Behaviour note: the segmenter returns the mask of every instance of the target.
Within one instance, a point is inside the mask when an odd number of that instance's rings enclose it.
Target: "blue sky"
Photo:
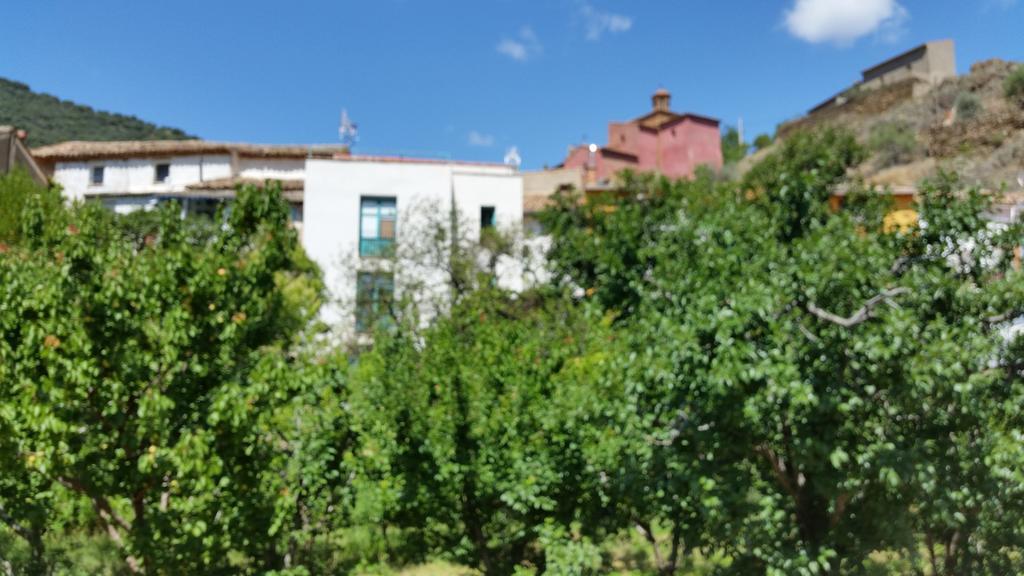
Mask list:
[[[559,163],[569,145],[590,141],[604,142],[607,121],[631,119],[648,111],[650,94],[661,85],[673,92],[673,109],[715,116],[732,125],[742,116],[750,140],[857,80],[860,70],[928,39],[953,38],[957,43],[958,68],[965,72],[973,62],[994,57],[1024,61],[1024,0],[466,0],[280,1],[0,0],[0,13],[7,14],[0,74],[62,98],[180,128],[207,139],[277,143],[336,143],[339,113],[344,106],[361,131],[357,152],[448,155],[462,159],[500,161],[507,147],[517,146],[527,168]]]

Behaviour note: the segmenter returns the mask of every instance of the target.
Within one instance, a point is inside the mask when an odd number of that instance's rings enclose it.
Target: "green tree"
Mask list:
[[[26,130],[29,135],[29,141],[32,146],[43,146],[71,140],[139,140],[188,139],[193,137],[176,128],[158,126],[131,116],[100,111],[43,93],[34,92],[25,84],[0,77],[0,125],[12,125]]]
[[[45,187],[37,185],[24,170],[16,169],[9,173],[0,175],[0,240],[0,246],[8,247],[21,241],[25,232],[33,234],[32,225],[41,224],[49,228],[60,227],[63,214],[61,210],[62,200],[60,189],[56,187]]]
[[[411,329],[380,335],[372,351],[362,356],[353,379],[353,407],[359,430],[366,432],[362,453],[372,467],[375,489],[360,496],[375,503],[376,521],[382,526],[392,526],[419,550],[455,556],[492,574],[510,574],[516,566],[528,561],[543,566],[537,547],[543,535],[555,545],[563,541],[550,536],[581,521],[587,535],[601,529],[600,474],[588,469],[582,439],[590,413],[599,406],[592,387],[610,346],[605,326],[561,299],[514,298],[498,289],[484,287],[464,296],[450,313],[417,336]]]
[[[311,270],[295,262],[297,239],[287,223],[287,207],[275,187],[241,189],[223,226],[208,220],[182,220],[173,206],[160,211],[154,221],[131,224],[93,203],[69,209],[63,228],[40,226],[23,244],[0,255],[0,422],[8,449],[1,451],[21,463],[31,481],[50,491],[63,490],[90,506],[93,520],[118,546],[131,570],[157,573],[235,572],[284,566],[286,553],[268,533],[276,518],[279,494],[265,492],[264,466],[273,461],[276,446],[260,427],[285,399],[272,378],[283,354],[298,340],[296,321],[283,286]]]
[[[774,138],[768,134],[764,133],[757,136],[754,141],[754,147],[759,151],[763,150],[767,148],[773,144]]]
[[[632,352],[611,377],[623,379],[651,454],[637,458],[631,509],[648,511],[670,530],[671,540],[730,553],[733,573],[841,573],[861,571],[872,550],[899,549],[917,569],[930,562],[943,574],[1017,572],[1022,534],[1013,496],[1021,489],[1017,451],[1008,440],[1021,433],[1018,347],[1007,346],[997,327],[1023,310],[1021,280],[1009,261],[1020,231],[993,232],[982,216],[989,200],[946,177],[925,188],[919,207],[927,226],[912,233],[889,232],[884,225],[885,203],[874,194],[860,194],[845,175],[864,156],[848,133],[798,134],[753,170],[734,194],[691,194],[679,187],[677,209],[631,226],[652,231],[619,251],[644,255],[644,272],[630,275],[632,316],[624,325]],[[556,231],[552,255],[565,274],[584,270],[585,286],[617,281],[618,270],[559,260],[564,246],[608,242],[603,227]],[[848,208],[836,214],[828,208],[829,195],[841,182],[851,186]],[[628,212],[637,195],[625,194],[607,213]],[[936,560],[918,558],[922,541]],[[599,300],[614,311],[625,305]],[[662,194],[656,185],[641,196]]]
[[[740,161],[749,153],[750,145],[741,141],[739,131],[734,127],[730,126],[724,132],[721,137],[721,147],[724,164],[732,164]]]

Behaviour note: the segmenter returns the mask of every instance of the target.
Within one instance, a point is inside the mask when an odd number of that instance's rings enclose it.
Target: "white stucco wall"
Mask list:
[[[120,196],[164,194],[184,191],[186,186],[204,181],[232,177],[230,155],[199,155],[151,158],[113,159],[99,159],[77,162],[57,162],[53,179],[63,187],[65,197],[71,200],[79,200],[89,197],[112,195]],[[305,159],[295,158],[240,158],[238,176],[259,179],[303,179],[305,170]],[[93,166],[104,166],[104,182],[100,185],[92,185],[90,181]],[[165,182],[155,182],[157,164],[170,164],[169,176]]]
[[[241,158],[239,162],[239,175],[246,178],[263,179],[276,179],[280,180],[303,179],[305,171],[305,159],[286,159],[274,158],[270,159],[256,158]]]
[[[448,215],[453,194],[470,236],[478,235],[481,206],[494,206],[496,223],[500,229],[522,227],[522,177],[511,167],[489,165],[401,162],[366,160],[307,160],[306,167],[303,243],[310,257],[321,266],[334,304],[324,308],[324,319],[348,334],[355,326],[350,303],[354,303],[356,295],[355,274],[357,270],[386,268],[387,262],[358,256],[361,197],[395,197],[398,214],[396,229],[397,242],[404,244],[417,240],[409,236],[412,232],[428,229],[430,224]],[[522,280],[514,266],[501,271],[501,284],[514,289],[520,287]],[[402,293],[401,275],[396,273],[396,296]],[[424,270],[420,273],[424,276],[440,275],[441,270]]]
[[[229,177],[231,173],[230,157],[226,155],[216,156],[186,156],[162,158],[100,159],[78,162],[58,162],[55,168],[54,180],[63,187],[65,197],[72,200],[80,200],[88,196],[150,194],[183,191],[187,185],[206,180]],[[169,176],[165,182],[155,182],[155,171],[157,164],[170,164]],[[92,167],[104,166],[104,182],[98,186],[90,183]]]

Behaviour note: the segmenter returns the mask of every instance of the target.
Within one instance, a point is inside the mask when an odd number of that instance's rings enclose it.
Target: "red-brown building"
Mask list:
[[[628,169],[644,172],[657,172],[671,178],[691,177],[699,166],[704,165],[716,170],[723,164],[720,142],[719,120],[690,113],[677,113],[670,110],[671,96],[667,90],[659,89],[652,97],[652,111],[631,121],[609,123],[608,144],[604,146],[593,144],[575,147],[569,153],[563,164],[564,168],[583,168],[587,184],[605,182],[621,170]]]

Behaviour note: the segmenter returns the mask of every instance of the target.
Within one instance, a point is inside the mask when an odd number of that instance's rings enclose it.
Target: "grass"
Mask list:
[[[440,561],[436,561],[427,564],[423,564],[402,568],[372,567],[374,568],[355,572],[356,576],[480,576],[480,572],[467,567]]]

